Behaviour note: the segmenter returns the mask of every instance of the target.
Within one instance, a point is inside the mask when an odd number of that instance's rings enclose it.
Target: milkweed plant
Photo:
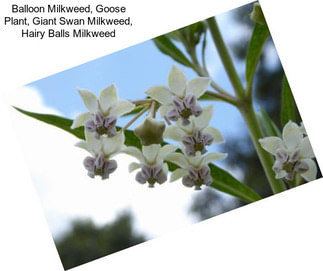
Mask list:
[[[112,84],[101,91],[98,96],[87,90],[78,90],[86,111],[72,120],[57,116],[34,113],[17,108],[20,112],[63,129],[82,140],[75,145],[88,153],[84,158],[83,165],[85,173],[91,178],[109,179],[118,169],[118,163],[113,157],[122,152],[135,158],[137,162],[132,162],[128,168],[132,178],[140,184],[150,187],[180,180],[185,187],[201,190],[205,186],[230,194],[248,203],[262,199],[253,189],[237,179],[229,172],[216,165],[218,161],[225,159],[230,154],[211,151],[210,146],[214,144],[225,144],[225,140],[220,131],[210,123],[213,116],[214,103],[220,101],[231,105],[238,109],[247,127],[255,149],[273,193],[278,193],[306,182],[316,179],[318,170],[314,154],[303,123],[296,123],[295,104],[287,79],[283,78],[281,109],[281,125],[276,125],[263,108],[257,113],[254,107],[253,97],[256,69],[265,43],[269,36],[269,31],[258,2],[256,3],[250,17],[255,22],[246,56],[245,85],[240,79],[215,18],[211,18],[158,37],[153,40],[158,49],[176,62],[169,71],[167,86],[157,85],[144,90],[145,98],[133,101],[120,99],[116,84]],[[206,67],[205,52],[208,31],[216,48],[235,93],[230,93],[212,80]],[[198,77],[188,80],[178,64],[189,68],[196,72]],[[132,116],[129,122],[122,127],[118,126],[118,120],[125,116]],[[209,105],[203,107],[201,101],[210,101]],[[180,50],[177,44],[182,45]]]

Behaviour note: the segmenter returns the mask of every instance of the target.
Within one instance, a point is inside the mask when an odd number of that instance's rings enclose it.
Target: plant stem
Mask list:
[[[251,99],[250,102],[244,104],[239,107],[240,111],[248,127],[251,138],[256,150],[257,154],[264,169],[267,178],[272,190],[275,194],[287,190],[284,184],[281,180],[277,180],[275,177],[274,171],[272,170],[272,166],[274,162],[272,155],[263,149],[259,143],[259,139],[263,138],[264,136],[252,105]]]
[[[225,95],[211,91],[206,91],[205,94],[206,95],[214,97],[214,98],[219,100],[224,101],[231,104],[235,106],[238,106],[238,102],[236,98],[232,97],[233,96],[228,97]]]
[[[171,125],[171,123],[167,116],[164,116],[164,118],[167,124],[170,125]]]
[[[149,105],[145,107],[137,114],[122,128],[123,131],[130,127],[134,122],[138,119],[148,110],[150,106]]]
[[[157,110],[156,105],[156,101],[153,101],[151,104],[150,113],[152,118],[155,118],[156,114],[156,108]]]
[[[138,100],[130,101],[134,104],[141,104],[145,103],[152,102],[152,99],[144,99],[140,100]]]
[[[274,162],[272,155],[264,150],[259,143],[259,139],[263,138],[264,135],[257,118],[253,106],[252,101],[252,97],[246,95],[244,88],[237,73],[230,55],[226,46],[219,28],[215,18],[212,17],[206,20],[211,33],[212,38],[219,54],[227,74],[238,98],[237,107],[241,113],[248,128],[252,141],[265,173],[273,193],[278,193],[286,190],[284,183],[280,180],[276,180],[275,177],[274,171],[272,170],[272,166]]]
[[[211,35],[215,45],[218,51],[223,64],[232,85],[238,97],[242,98],[246,95],[245,94],[244,88],[240,80],[229,53],[222,36],[215,18],[213,17],[212,17],[206,20],[206,21],[210,30]]]

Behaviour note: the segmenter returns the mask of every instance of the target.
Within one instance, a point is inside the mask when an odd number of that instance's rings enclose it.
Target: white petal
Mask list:
[[[154,86],[156,87],[152,87],[145,91],[146,94],[163,105],[168,105],[172,104],[173,99],[173,95],[171,93],[169,89],[163,86]]]
[[[312,148],[308,137],[304,137],[301,142],[300,145],[300,156],[303,158],[314,158],[315,156]]]
[[[144,163],[144,158],[141,151],[138,148],[130,146],[131,147],[126,147],[122,152],[134,157],[139,161],[142,163]]]
[[[175,125],[170,125],[172,126],[168,126],[165,131],[163,137],[167,139],[170,139],[181,142],[182,141],[182,137],[185,136],[185,132],[182,129]]]
[[[283,178],[287,176],[287,172],[284,170],[282,170],[280,171],[275,174],[275,178],[278,179],[279,179]]]
[[[210,127],[206,127],[203,131],[203,133],[212,135],[213,139],[213,142],[218,143],[220,143],[225,142],[225,141],[220,131],[217,129],[213,127],[209,126]]]
[[[278,137],[270,136],[272,137],[267,137],[260,139],[259,140],[260,145],[261,143],[262,148],[266,150],[268,152],[274,155],[277,149],[279,148],[283,148],[283,144],[282,140]]]
[[[110,113],[112,115],[118,117],[127,113],[131,112],[135,107],[136,106],[132,103],[126,100],[119,100],[116,105],[117,106],[113,106]]]
[[[168,167],[168,164],[166,163],[164,163],[162,167],[163,172],[167,177],[168,174],[168,169],[169,171]]]
[[[284,126],[282,136],[285,144],[290,151],[294,150],[300,143],[303,137],[303,135],[298,126],[298,125],[291,121],[290,121]]]
[[[183,98],[185,92],[186,84],[186,79],[185,75],[178,67],[174,66],[173,66],[168,76],[168,84],[171,91],[177,96]]]
[[[199,129],[203,129],[208,126],[211,120],[213,113],[213,105],[206,106],[208,107],[203,108],[203,111],[200,116],[194,119],[195,127]]]
[[[188,158],[190,165],[191,165],[196,168],[200,168],[201,167],[204,160],[203,156],[202,156],[201,152],[196,152],[195,156],[188,156]]]
[[[170,181],[172,182],[177,180],[183,177],[188,174],[188,170],[187,169],[179,168],[174,171],[173,172],[171,175],[171,177]]]
[[[111,85],[101,91],[100,94],[99,98],[100,106],[104,114],[106,114],[111,107],[117,104],[118,100],[118,94],[116,86],[114,84],[112,85]]]
[[[173,163],[179,166],[180,167],[185,168],[189,168],[189,165],[185,157],[182,153],[171,153],[165,157],[165,160]]]
[[[117,135],[116,135],[112,137],[101,137],[103,141],[103,145],[104,153],[105,155],[109,155],[110,157],[120,152],[123,146],[125,138],[123,132],[118,132]]]
[[[155,164],[156,162],[157,156],[159,152],[161,147],[160,144],[154,144],[147,146],[143,146],[142,148],[142,152],[146,162],[149,164]]]
[[[187,125],[183,125],[183,123],[181,119],[180,119],[175,122],[176,126],[177,126],[181,129],[187,134],[192,134],[195,129],[196,126],[195,123],[196,118],[191,116],[190,119],[189,117],[190,123]]]
[[[306,164],[309,166],[308,172],[307,170],[306,172],[301,174],[301,175],[307,182],[312,181],[316,179],[317,173],[317,167],[315,162],[311,159],[304,159],[300,161],[307,163]]]
[[[176,151],[177,147],[173,145],[167,144],[169,145],[164,145],[164,146],[160,148],[158,155],[157,153],[156,163],[158,164],[162,162],[166,156]]]
[[[80,90],[79,88],[79,93],[82,99],[84,104],[89,111],[89,112],[94,113],[96,113],[98,110],[98,102],[97,98],[94,94],[89,91],[85,90]]]
[[[207,89],[210,85],[211,80],[207,77],[199,77],[189,81],[187,84],[186,95],[188,94],[192,94],[196,96],[196,98],[198,98],[204,94]]]
[[[80,141],[76,143],[75,146],[83,149],[89,152],[90,152],[92,151],[88,149],[88,144],[84,141]]]
[[[211,152],[207,154],[206,154],[203,159],[202,164],[206,165],[213,161],[221,160],[227,157],[227,153],[219,153],[215,152]]]
[[[103,145],[101,140],[96,138],[95,137],[93,133],[85,129],[85,135],[86,141],[88,145],[88,150],[94,155],[95,155],[99,154],[102,150],[102,145]]]
[[[141,165],[139,163],[133,162],[129,164],[128,169],[129,173],[130,173],[137,169],[141,167]]]
[[[170,110],[174,108],[174,106],[172,105],[161,105],[158,110],[158,113],[161,118],[164,118]]]
[[[92,118],[92,114],[88,112],[84,113],[83,113],[79,115],[75,118],[71,127],[71,129],[74,129],[79,127],[84,126],[85,122],[91,119]]]

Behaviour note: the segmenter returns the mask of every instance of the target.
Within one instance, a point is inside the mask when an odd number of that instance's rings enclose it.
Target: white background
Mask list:
[[[323,184],[320,180],[258,202],[140,245],[106,257],[77,268],[74,270],[126,270],[131,268],[145,270],[310,270],[322,270],[323,264],[320,258],[323,244],[322,229]],[[21,39],[12,29],[1,26],[1,91],[8,91],[29,82],[74,66],[140,42],[190,23],[225,11],[249,2],[240,0],[210,1],[201,0],[190,3],[186,1],[124,1],[114,1],[108,4],[126,5],[135,25],[121,34],[119,39],[112,40],[108,43],[103,40],[32,40]],[[0,240],[1,257],[0,264],[1,270],[63,270],[26,167],[24,162],[7,114],[8,110],[1,101],[1,180],[0,199],[1,217]],[[323,55],[321,1],[263,0],[261,3],[283,66],[288,77],[318,160],[323,162],[322,121],[321,83]],[[0,9],[2,22],[4,16],[8,16],[11,2],[2,0]]]

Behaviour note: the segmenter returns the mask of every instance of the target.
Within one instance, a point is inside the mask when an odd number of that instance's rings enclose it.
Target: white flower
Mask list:
[[[168,87],[162,86],[156,86],[148,89],[144,92],[162,105],[159,109],[159,113],[161,117],[167,116],[170,120],[175,121],[179,119],[182,119],[184,125],[189,123],[189,119],[191,115],[198,116],[202,113],[202,108],[198,105],[197,100],[201,95],[203,95],[210,84],[210,79],[206,77],[199,77],[191,80],[187,82],[185,75],[177,66],[173,66],[168,76]]]
[[[110,138],[102,135],[99,139],[94,134],[87,130],[85,130],[85,134],[86,140],[78,142],[76,145],[77,146],[88,151],[92,155],[85,158],[83,162],[84,166],[88,171],[88,176],[93,178],[97,175],[101,176],[102,179],[107,179],[111,173],[115,171],[117,167],[117,164],[115,160],[111,160],[112,157],[119,153],[124,146],[124,142],[125,138],[123,132],[118,132],[115,136]]]
[[[221,160],[227,157],[227,154],[221,153],[211,152],[203,156],[198,151],[195,156],[188,156],[181,153],[173,153],[166,156],[165,160],[174,163],[180,167],[173,172],[171,176],[171,182],[182,178],[182,182],[184,186],[191,187],[195,186],[195,190],[200,190],[201,185],[210,185],[213,181],[213,180],[210,174],[210,170],[208,164],[213,161]]]
[[[111,85],[101,91],[98,98],[92,93],[86,90],[79,90],[79,93],[82,99],[84,104],[89,111],[79,115],[78,115],[74,121],[71,127],[73,129],[81,126],[85,126],[86,130],[90,131],[94,133],[97,138],[101,135],[106,134],[111,137],[116,135],[116,130],[115,125],[118,117],[127,113],[134,109],[135,105],[130,102],[126,100],[119,99],[117,89],[115,85]]]
[[[177,121],[175,125],[168,126],[164,134],[164,138],[171,139],[180,142],[184,145],[185,153],[188,155],[194,155],[199,150],[202,154],[206,152],[205,146],[212,145],[213,143],[217,143],[224,142],[224,139],[220,131],[214,127],[208,126],[212,117],[213,109],[213,104],[204,108],[202,113],[199,117],[193,118],[189,125],[183,126],[180,121]]]
[[[166,145],[162,147],[160,144],[154,144],[147,146],[142,146],[142,151],[135,147],[126,147],[123,152],[132,156],[136,158],[140,162],[138,163],[134,162],[129,165],[129,172],[133,171],[140,168],[141,169],[136,175],[136,179],[139,183],[144,184],[148,181],[149,187],[153,187],[156,182],[160,184],[164,183],[167,179],[168,169],[167,163],[164,163],[164,158],[171,153],[175,151],[178,147],[171,145]]]
[[[303,132],[298,125],[291,121],[289,121],[283,129],[282,138],[272,136],[261,139],[259,141],[262,147],[271,154],[275,156],[275,161],[273,168],[276,174],[276,179],[285,178],[291,181],[298,172],[307,182],[316,179],[317,171],[317,167],[314,161],[312,160],[315,156],[308,137],[304,136]]]

